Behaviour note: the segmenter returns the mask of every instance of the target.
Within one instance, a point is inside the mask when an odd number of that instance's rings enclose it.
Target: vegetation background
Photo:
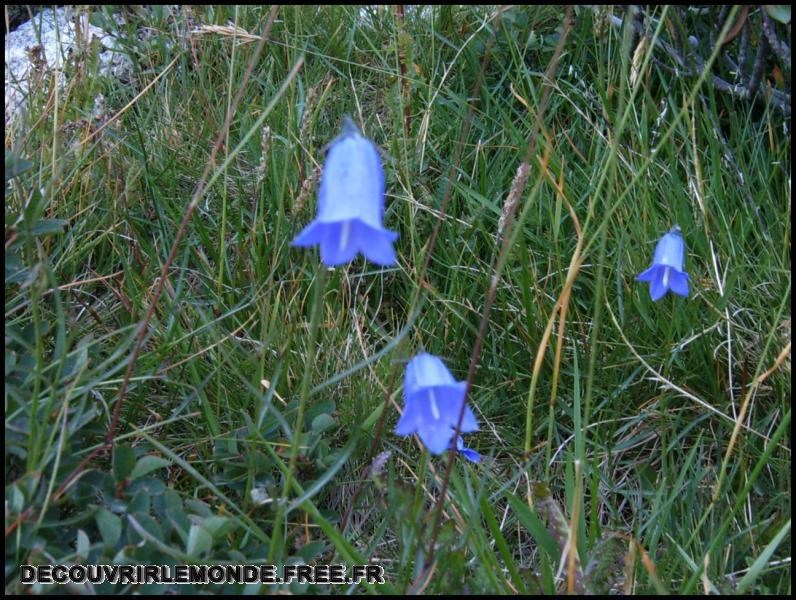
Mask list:
[[[615,8],[396,6],[171,7],[76,8],[113,36],[133,67],[128,80],[99,73],[96,44],[80,45],[58,69],[41,66],[18,117],[6,125],[5,444],[6,593],[29,591],[18,582],[20,564],[380,563],[385,568],[386,585],[325,588],[291,584],[292,592],[555,593],[790,593],[791,499],[790,421],[791,247],[790,63],[766,53],[757,87],[750,85],[767,21],[790,49],[789,13],[734,7],[721,13],[656,6],[648,15]],[[386,226],[400,232],[397,268],[379,269],[363,261],[325,272],[315,252],[288,247],[291,239],[312,217],[325,148],[347,113],[382,150],[387,180]],[[404,364],[421,349],[440,355],[459,380],[476,364],[469,401],[482,427],[465,441],[485,457],[479,466],[451,456],[430,457],[415,440],[395,437]],[[656,304],[634,277],[648,266],[657,239],[676,223],[683,229],[692,288],[689,299],[669,295]],[[164,586],[101,585],[93,591],[161,593]],[[676,42],[688,37],[694,55],[678,55]],[[748,87],[749,93],[726,93],[721,80]],[[172,592],[192,593],[220,587],[173,586]]]

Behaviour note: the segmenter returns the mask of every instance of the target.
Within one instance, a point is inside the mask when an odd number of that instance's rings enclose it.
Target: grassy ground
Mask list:
[[[369,559],[384,566],[387,590],[437,592],[790,592],[790,123],[764,106],[716,95],[705,78],[679,78],[654,66],[654,43],[633,55],[630,37],[578,9],[558,61],[553,58],[564,15],[559,7],[514,8],[498,19],[479,8],[360,9],[280,7],[263,48],[257,42],[272,13],[257,7],[132,14],[118,32],[134,60],[135,76],[126,84],[97,76],[90,49],[67,65],[68,83],[60,89],[43,73],[20,121],[6,129],[6,148],[29,163],[6,195],[6,591],[20,591],[18,565],[57,563],[363,563]],[[399,266],[383,270],[363,261],[324,272],[316,252],[288,247],[290,239],[313,218],[325,145],[336,136],[347,113],[383,151],[387,184],[386,226],[399,232]],[[442,356],[458,380],[466,378],[497,264],[499,277],[469,399],[482,428],[466,442],[485,456],[480,466],[457,459],[446,487],[440,529],[434,525],[449,456],[430,457],[416,440],[395,437],[404,364],[421,349]],[[676,223],[683,229],[692,295],[653,302],[635,276],[649,266],[656,240]],[[506,198],[531,144],[531,168],[504,251],[498,229]],[[553,59],[556,73],[545,105],[544,73]],[[105,97],[104,113],[91,117],[98,92]],[[388,399],[383,434],[378,419]]]

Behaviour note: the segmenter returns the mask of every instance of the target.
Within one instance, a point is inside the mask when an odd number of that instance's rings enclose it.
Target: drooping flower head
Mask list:
[[[304,247],[320,245],[321,261],[329,267],[349,263],[360,251],[373,263],[386,266],[397,264],[392,242],[398,238],[397,233],[383,227],[383,218],[385,203],[385,179],[378,150],[370,140],[362,136],[357,127],[350,118],[346,117],[341,135],[332,142],[327,154],[318,195],[317,217],[299,233],[291,245]]]
[[[480,463],[481,457],[479,453],[469,448],[465,447],[462,436],[457,436],[455,446],[456,451],[465,456],[469,460],[476,463]],[[454,443],[451,441],[450,449],[453,449]]]
[[[440,358],[426,353],[421,353],[413,358],[408,364],[405,373],[404,389],[405,405],[403,414],[396,427],[396,434],[405,436],[417,433],[424,444],[434,456],[440,454],[450,447],[462,406],[465,400],[466,382],[457,382]],[[461,425],[461,433],[476,431],[479,427],[470,407],[466,407]]]
[[[685,297],[689,296],[689,276],[685,271],[685,245],[678,226],[676,226],[660,239],[656,247],[651,267],[637,276],[637,281],[650,282],[650,295],[653,301],[658,301],[670,290],[677,294]]]

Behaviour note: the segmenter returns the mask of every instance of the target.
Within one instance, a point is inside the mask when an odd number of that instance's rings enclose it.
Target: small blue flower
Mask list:
[[[689,276],[685,271],[685,245],[678,226],[674,228],[662,237],[656,246],[652,266],[637,276],[636,280],[650,283],[650,295],[653,301],[658,301],[670,290],[681,296],[688,297],[689,293]]]
[[[457,382],[439,357],[422,352],[410,361],[406,368],[404,386],[405,406],[403,414],[396,427],[396,434],[403,436],[418,433],[424,445],[435,455],[441,454],[450,447],[466,392],[466,381]],[[463,434],[478,430],[478,424],[470,408],[466,406],[460,430]]]
[[[293,240],[292,245],[306,247],[320,244],[321,261],[329,267],[349,263],[360,251],[372,262],[381,265],[393,265],[397,262],[392,243],[398,238],[398,234],[383,227],[385,200],[385,180],[379,153],[375,145],[361,134],[353,121],[346,117],[341,135],[333,141],[327,154],[318,196],[318,209],[316,218]]]
[[[466,458],[472,462],[476,463],[480,463],[481,457],[479,453],[469,448],[465,447],[462,436],[458,436],[456,440],[456,449],[459,453],[463,454]],[[453,444],[451,440],[450,449],[453,449]]]

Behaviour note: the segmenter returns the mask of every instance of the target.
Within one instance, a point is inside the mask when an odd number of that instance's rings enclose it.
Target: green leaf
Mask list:
[[[127,512],[132,513],[149,513],[151,503],[152,495],[148,493],[148,490],[139,490],[132,498],[127,507]]]
[[[205,519],[202,524],[203,528],[207,530],[214,538],[219,538],[225,535],[235,527],[234,523],[230,518],[219,516],[213,516]]]
[[[79,529],[77,534],[76,547],[76,552],[77,556],[83,559],[89,558],[88,557],[90,549],[90,541],[88,536],[83,529]]]
[[[135,480],[132,480],[127,490],[129,494],[134,495],[143,492],[153,496],[161,494],[166,490],[166,484],[160,479],[154,477],[142,477]]]
[[[19,257],[9,251],[5,258],[5,281],[6,285],[21,283],[28,275],[29,271]]]
[[[128,527],[128,544],[139,544],[141,540],[146,540],[147,538],[140,533],[142,529],[147,532],[153,537],[157,539],[162,540],[164,536],[162,530],[157,521],[145,513],[131,513],[128,514],[133,518],[128,520],[129,523],[136,523],[138,527]]]
[[[134,481],[139,478],[156,470],[170,465],[171,461],[155,455],[146,455],[138,460],[130,475],[130,479]]]
[[[327,548],[327,544],[321,540],[308,543],[303,546],[298,550],[297,555],[303,559],[308,564],[312,561],[320,556]]]
[[[791,5],[765,5],[765,9],[771,18],[785,25],[789,24],[791,20]]]
[[[357,430],[347,445],[340,451],[335,460],[324,473],[308,486],[304,492],[295,500],[290,504],[286,512],[287,515],[307,500],[311,498],[322,490],[329,482],[342,466],[346,464],[350,456],[354,449],[359,438],[359,432]]]
[[[791,519],[784,525],[771,542],[766,547],[757,559],[753,563],[746,574],[739,583],[736,592],[738,594],[743,594],[749,590],[759,575],[764,571],[777,548],[790,531],[791,527]],[[789,548],[785,549],[789,552]]]
[[[25,499],[24,495],[16,484],[11,487],[10,493],[11,497],[8,507],[13,514],[20,514],[24,509],[25,503]]]
[[[132,447],[127,445],[118,445],[114,447],[113,456],[113,472],[114,478],[117,483],[123,482],[133,469],[135,465],[135,453]]]
[[[105,545],[111,548],[115,547],[121,537],[122,527],[122,523],[120,518],[106,509],[102,508],[96,512],[96,519],[99,531]]]
[[[15,155],[11,151],[7,150],[5,152],[5,182],[19,175],[33,166],[31,162]]]
[[[518,571],[509,546],[491,509],[487,497],[483,496],[481,499],[480,507],[491,533],[496,546],[503,559],[514,586],[521,595],[525,593],[526,587]]]
[[[533,511],[526,504],[516,497],[509,494],[505,494],[507,499],[517,517],[523,525],[536,540],[536,541],[548,554],[552,559],[558,556],[558,547],[554,539],[550,535],[538,515]]]
[[[61,219],[39,219],[31,226],[30,233],[35,236],[42,236],[63,233],[64,228],[68,225],[69,221]]]
[[[201,525],[193,524],[190,530],[186,550],[187,554],[193,557],[199,557],[211,549],[213,540],[212,535]]]
[[[319,415],[313,419],[311,427],[312,431],[317,433],[321,433],[330,429],[335,426],[335,421],[333,417],[326,413],[324,413]]]

